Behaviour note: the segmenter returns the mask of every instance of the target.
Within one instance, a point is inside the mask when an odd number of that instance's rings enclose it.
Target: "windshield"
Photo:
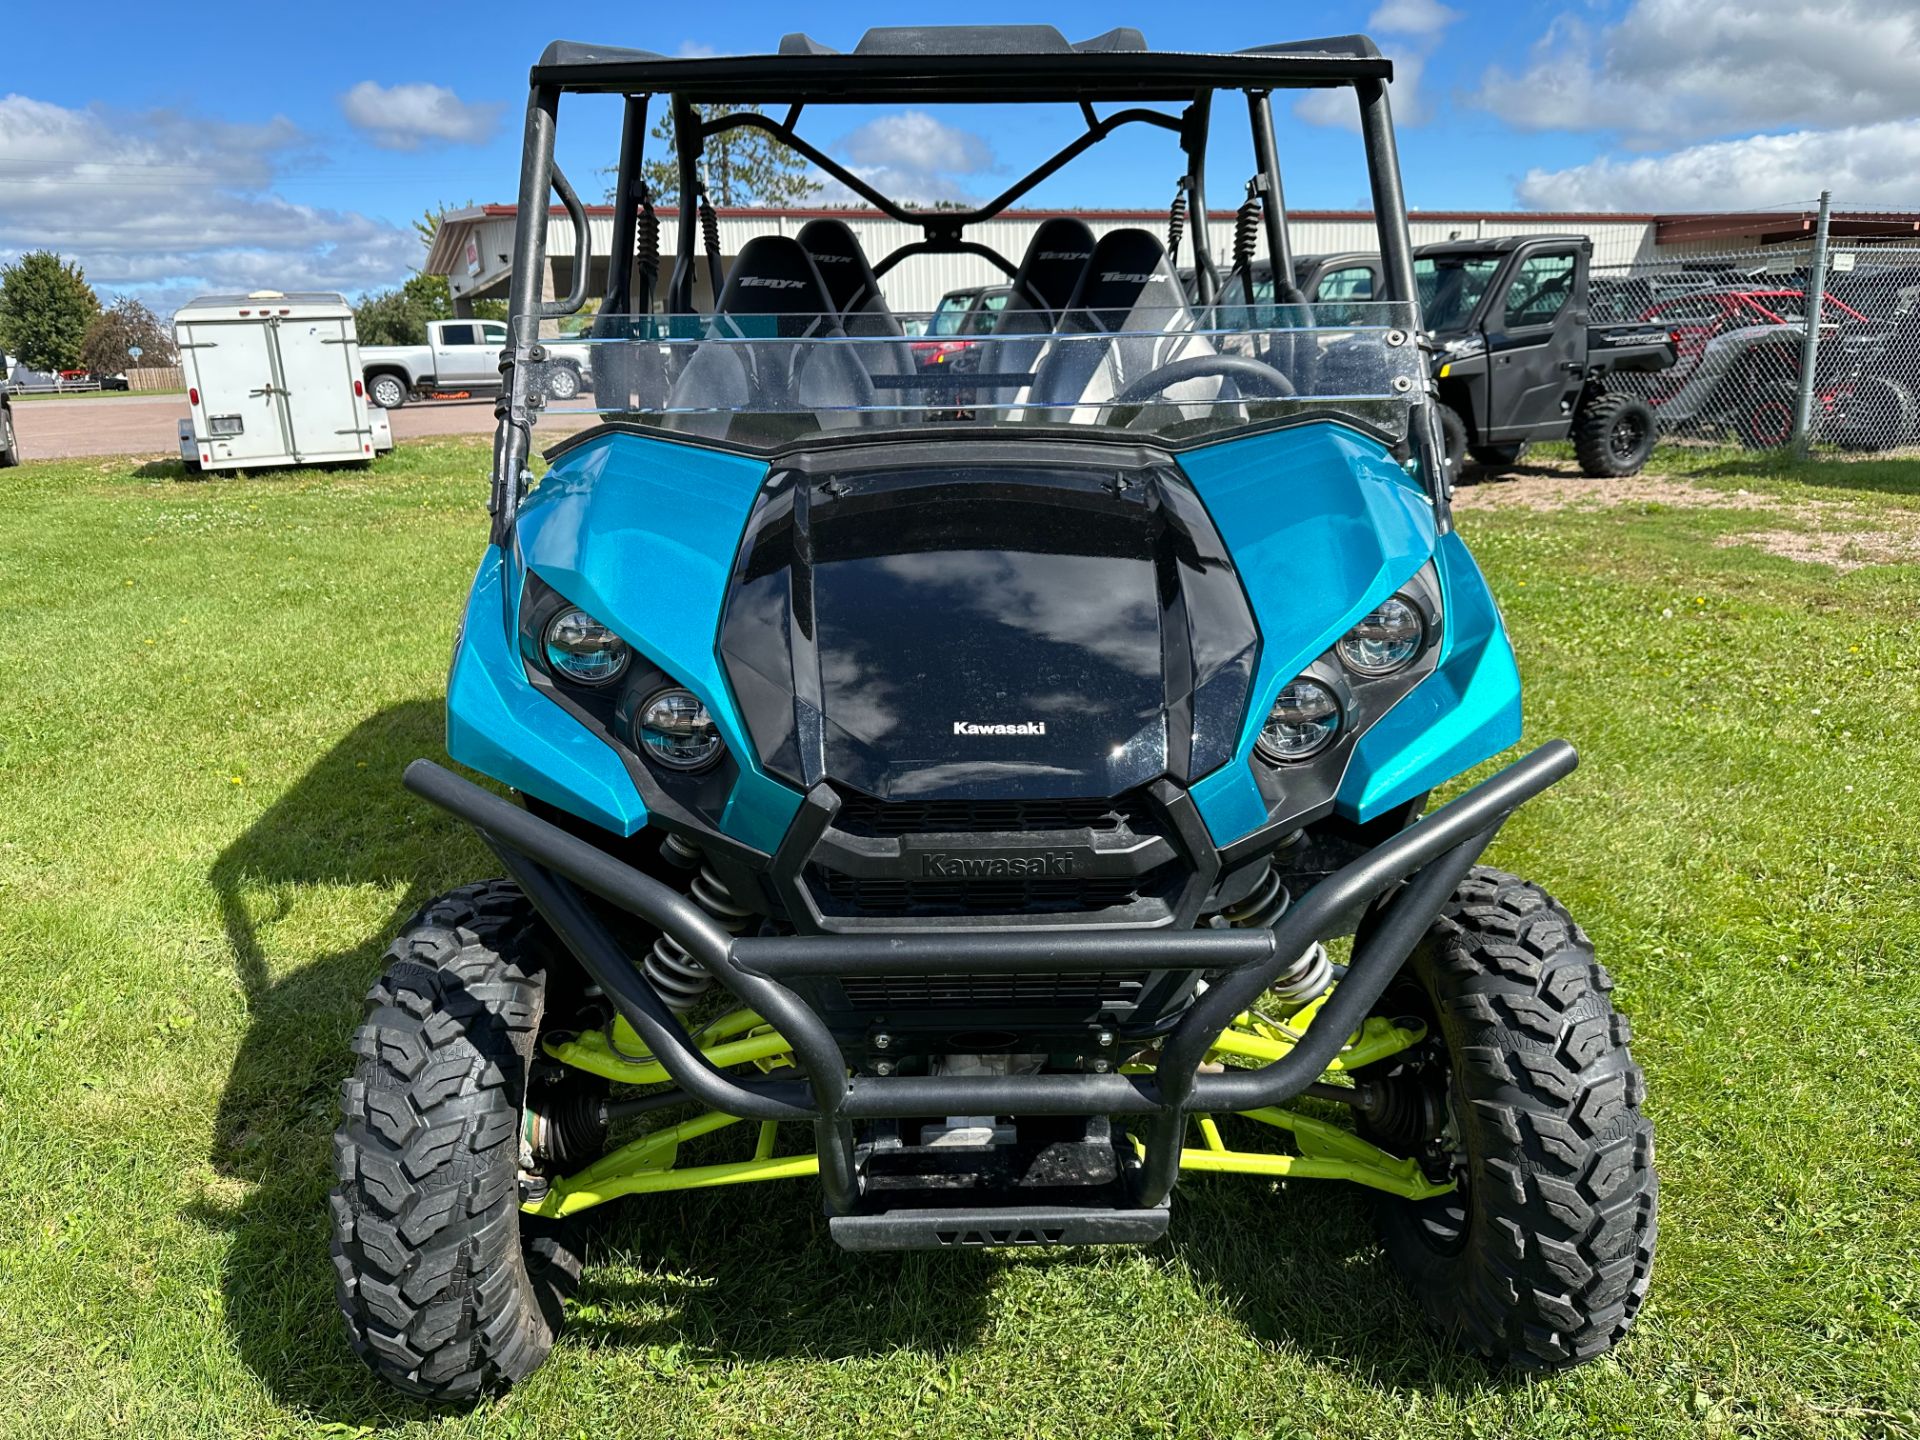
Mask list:
[[[1441,332],[1464,328],[1478,307],[1501,264],[1500,256],[1472,257],[1419,257],[1415,263],[1416,285],[1426,325],[1432,331]]]
[[[784,314],[598,317],[594,336],[580,342],[524,339],[515,356],[543,401],[524,408],[526,416],[587,412],[676,435],[717,440],[755,450],[775,449],[818,435],[907,426],[969,431],[1036,426],[1086,427],[1170,440],[1201,438],[1310,413],[1347,417],[1392,439],[1402,438],[1424,374],[1407,304],[1351,304],[1337,324],[1276,328],[1260,306],[1069,311],[1056,323],[1042,312],[1002,310],[1002,324],[955,359],[934,364],[897,315]]]

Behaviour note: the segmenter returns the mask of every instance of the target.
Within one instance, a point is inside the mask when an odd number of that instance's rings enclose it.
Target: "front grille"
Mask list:
[[[1000,974],[939,976],[879,976],[847,978],[838,981],[850,1005],[863,1010],[916,1009],[930,1010],[1054,1008],[1067,1007],[1097,1009],[1132,1007],[1138,1000],[1148,979],[1145,971],[1096,975]]]
[[[885,801],[861,794],[845,793],[833,827],[850,835],[874,838],[896,838],[915,834],[1020,833],[1086,829],[1104,835],[1127,829],[1140,836],[1163,833],[1156,813],[1138,793],[1115,797],[1049,799]]]
[[[1178,868],[1166,865],[1140,876],[1094,877],[1005,877],[954,879],[919,877],[855,877],[818,865],[809,868],[812,889],[825,914],[834,915],[890,917],[997,914],[1057,914],[1115,909],[1167,894],[1172,878],[1163,872]]]

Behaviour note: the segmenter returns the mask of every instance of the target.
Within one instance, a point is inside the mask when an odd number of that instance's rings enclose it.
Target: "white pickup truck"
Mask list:
[[[503,321],[454,319],[428,322],[425,345],[363,346],[360,351],[367,395],[376,405],[389,410],[399,408],[416,396],[439,392],[490,392],[498,390],[500,356],[507,343],[508,329]],[[562,402],[574,399],[586,385],[586,361],[583,346],[576,357],[556,352],[545,371],[549,398]]]

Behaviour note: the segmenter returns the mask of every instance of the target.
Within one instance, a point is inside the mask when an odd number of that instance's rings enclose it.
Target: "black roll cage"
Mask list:
[[[977,254],[1011,277],[1017,268],[997,251],[964,235],[966,228],[994,218],[1071,161],[1127,124],[1149,124],[1178,134],[1187,171],[1179,180],[1190,211],[1198,298],[1204,305],[1221,285],[1208,234],[1204,159],[1216,90],[1238,90],[1246,95],[1269,262],[1284,302],[1303,303],[1295,281],[1271,103],[1274,89],[1352,88],[1356,93],[1383,269],[1383,301],[1415,301],[1412,250],[1387,86],[1393,69],[1366,37],[1340,37],[1217,55],[1146,52],[1136,32],[1117,31],[1077,46],[1006,53],[939,46],[838,54],[802,36],[785,37],[778,55],[680,58],[555,41],[533,69],[525,123],[509,301],[510,347],[503,361],[489,508],[494,544],[509,541],[518,504],[531,482],[529,413],[544,397],[529,395],[528,363],[545,358],[534,336],[538,321],[578,313],[585,305],[591,246],[586,210],[553,156],[562,93],[625,96],[604,314],[627,313],[633,300],[631,273],[650,102],[664,94],[674,119],[679,198],[678,242],[666,299],[670,313],[693,314],[694,268],[699,236],[700,161],[707,138],[735,129],[756,128],[795,150],[889,218],[920,229],[922,238],[897,247],[873,266],[879,276],[914,254]],[[1077,103],[1085,131],[997,195],[971,210],[909,210],[795,132],[808,103],[884,103],[893,99],[929,103]],[[572,226],[577,263],[566,299],[542,300],[549,194],[558,195]],[[1442,452],[1431,405],[1421,405],[1411,428],[1443,526],[1448,522]],[[734,110],[702,120],[695,104],[786,103],[785,118]],[[1135,101],[1185,102],[1177,116]],[[1103,117],[1094,106],[1103,100],[1127,105]]]

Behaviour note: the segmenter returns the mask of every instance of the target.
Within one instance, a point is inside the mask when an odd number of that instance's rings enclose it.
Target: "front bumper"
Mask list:
[[[1552,741],[1502,770],[1312,887],[1268,929],[1040,930],[734,937],[685,896],[587,842],[426,760],[413,761],[405,773],[407,788],[475,826],[534,905],[671,1077],[690,1097],[730,1116],[813,1123],[823,1188],[830,1211],[851,1216],[862,1208],[853,1121],[948,1115],[1137,1116],[1140,1154],[1124,1178],[1130,1205],[1143,1210],[1163,1206],[1176,1178],[1186,1116],[1285,1105],[1318,1079],[1356,1030],[1508,815],[1572,771],[1578,759],[1566,742]],[[1152,1074],[855,1076],[827,1021],[791,984],[813,976],[1095,973],[1118,967],[1205,973],[1208,983],[1164,1038]],[[785,1036],[803,1080],[743,1079],[720,1072],[700,1052],[587,899],[590,895],[627,911],[673,937],[737,998]],[[1290,1052],[1262,1068],[1202,1074],[1199,1068],[1214,1042],[1338,916],[1366,908],[1348,970]]]

